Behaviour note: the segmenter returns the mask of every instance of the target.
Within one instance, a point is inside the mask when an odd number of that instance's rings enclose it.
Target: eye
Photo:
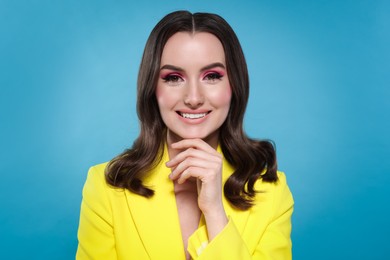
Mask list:
[[[177,85],[181,82],[184,81],[182,77],[180,75],[176,74],[169,74],[161,78],[165,81],[163,82],[165,82],[171,85]]]
[[[206,74],[204,78],[204,80],[210,81],[211,82],[215,82],[219,80],[223,77],[220,73],[216,72],[211,72],[207,74]]]

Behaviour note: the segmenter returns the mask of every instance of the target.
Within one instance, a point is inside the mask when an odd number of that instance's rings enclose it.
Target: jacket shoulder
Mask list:
[[[89,168],[88,174],[97,174],[101,175],[105,173],[106,168],[108,164],[108,162],[104,162],[104,163],[94,165]]]

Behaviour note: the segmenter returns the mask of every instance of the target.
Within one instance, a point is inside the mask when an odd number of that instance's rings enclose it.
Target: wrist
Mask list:
[[[225,211],[224,210],[222,210],[217,211],[213,211],[204,215],[205,220],[208,232],[209,241],[210,241],[214,238],[222,231],[229,221]]]

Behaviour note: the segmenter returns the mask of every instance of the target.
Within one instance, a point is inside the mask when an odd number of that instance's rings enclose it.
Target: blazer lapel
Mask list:
[[[184,250],[182,241],[180,225],[175,198],[173,182],[167,177],[170,173],[170,169],[165,166],[165,162],[168,161],[168,154],[166,149],[162,160],[148,176],[143,182],[146,186],[150,187],[155,191],[155,195],[151,198],[146,198],[142,196],[134,194],[128,191],[126,193],[128,206],[138,231],[138,235],[151,259],[159,259],[163,256],[167,259],[185,259]]]

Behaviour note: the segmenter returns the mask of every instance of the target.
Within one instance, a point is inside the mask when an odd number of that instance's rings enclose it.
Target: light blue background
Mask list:
[[[308,0],[296,1],[107,1],[52,1],[0,0],[0,168],[1,174],[0,259],[73,259],[77,244],[76,237],[82,188],[89,166],[109,160],[131,144],[139,131],[135,109],[135,86],[138,67],[145,42],[150,31],[157,21],[168,12],[179,9],[219,13],[230,22],[240,38],[249,66],[252,90],[246,120],[246,130],[253,137],[273,139],[277,145],[280,168],[286,172],[296,204],[293,220],[293,259],[389,259],[390,209],[389,195],[390,173],[390,107],[389,54],[390,38],[390,1],[312,1]]]

